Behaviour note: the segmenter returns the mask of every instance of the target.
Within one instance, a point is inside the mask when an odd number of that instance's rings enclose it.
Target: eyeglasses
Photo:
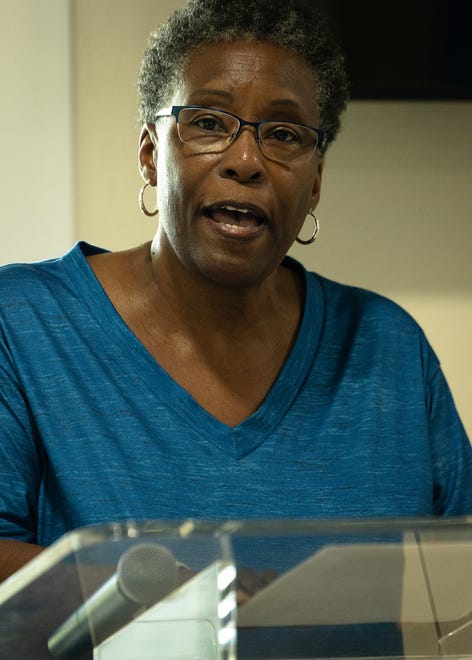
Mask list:
[[[263,121],[253,122],[247,121],[233,114],[215,109],[198,106],[174,106],[161,109],[155,117],[175,116],[178,134],[181,141],[191,147],[195,152],[204,153],[219,153],[228,148],[238,137],[245,126],[254,128],[256,140],[264,156],[274,161],[284,163],[290,161],[308,161],[317,149],[322,150],[326,140],[326,134],[320,129],[290,121]]]

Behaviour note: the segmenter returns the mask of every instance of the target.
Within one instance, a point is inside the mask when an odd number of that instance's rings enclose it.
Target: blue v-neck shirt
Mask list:
[[[368,291],[339,284],[305,271],[299,263],[287,258],[287,266],[303,271],[306,283],[305,309],[295,344],[278,377],[258,410],[234,429],[211,416],[163,370],[121,319],[88,265],[86,256],[102,250],[80,242],[63,258],[30,264],[6,266],[0,269],[0,536],[48,545],[65,532],[80,526],[127,519],[212,518],[337,518],[341,517],[458,515],[472,513],[472,452],[437,359],[416,322],[395,303]]]

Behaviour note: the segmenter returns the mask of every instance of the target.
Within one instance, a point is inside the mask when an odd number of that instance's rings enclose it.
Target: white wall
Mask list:
[[[71,80],[70,76],[71,54],[69,0],[0,0],[0,198],[1,202],[0,239],[0,263],[15,261],[28,261],[57,255],[69,246],[73,237]]]

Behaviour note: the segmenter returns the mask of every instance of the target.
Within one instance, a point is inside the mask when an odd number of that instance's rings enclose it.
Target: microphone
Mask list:
[[[179,585],[179,564],[169,550],[162,545],[151,543],[142,543],[132,547],[121,556],[118,562],[116,573],[108,580],[65,621],[53,632],[48,641],[49,650],[55,657],[66,660],[80,658],[84,653],[92,651],[94,646],[98,645],[146,609],[166,596]]]

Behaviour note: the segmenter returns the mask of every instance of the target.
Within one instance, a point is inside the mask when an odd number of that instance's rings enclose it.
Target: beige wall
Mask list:
[[[136,79],[139,65],[150,29],[164,20],[167,13],[164,2],[153,0],[73,0],[73,16],[75,47],[75,61],[74,76],[76,95],[75,153],[76,157],[76,235],[90,242],[116,249],[147,240],[154,234],[154,221],[145,221],[137,206],[138,191],[141,185],[137,168],[137,142],[139,131],[137,104]]]
[[[291,251],[311,267],[332,278],[379,291],[400,303],[420,322],[439,357],[470,438],[472,439],[472,198],[470,192],[472,181],[472,103],[407,103],[355,102],[350,105],[345,119],[343,132],[328,154],[324,176],[322,197],[317,214],[321,225],[319,243],[308,248],[297,246]]]
[[[73,239],[72,186],[71,39],[69,2],[65,0],[0,0],[0,194],[1,204],[0,263],[22,260],[29,261],[58,255]]]
[[[310,267],[332,278],[377,290],[399,301],[419,320],[440,357],[466,428],[472,438],[472,341],[472,260],[469,255],[472,244],[472,141],[472,103],[380,103],[352,102],[346,114],[343,133],[328,154],[318,215],[321,225],[320,238],[314,246],[294,249],[294,254]],[[116,250],[152,238],[154,221],[139,214],[136,197],[141,184],[137,170],[137,113],[136,74],[149,30],[164,19],[171,8],[181,5],[177,0],[72,0],[72,33],[74,110],[63,121],[72,115],[74,128],[75,239],[81,238]],[[3,246],[20,244],[27,259],[44,256],[36,236],[55,235],[59,252],[68,248],[70,241],[57,222],[57,211],[52,221],[43,199],[32,201],[30,186],[5,159],[0,164],[16,187],[7,209],[19,208],[18,220],[3,219]],[[35,151],[43,145],[45,135],[57,135],[58,114],[31,134]],[[61,186],[48,163],[42,181],[43,197],[50,201]],[[4,2],[4,7],[41,4],[43,12],[51,4],[70,5],[66,0],[18,0],[18,4]],[[8,114],[9,132],[20,131],[31,114],[28,107],[22,122],[16,125],[13,113]],[[46,95],[59,95],[64,103],[68,92],[46,88]],[[59,9],[53,20],[64,21],[64,15]],[[0,247],[0,260],[11,253]],[[30,222],[41,228],[32,233]],[[8,71],[16,66],[10,57]],[[37,173],[42,163],[33,164]]]

